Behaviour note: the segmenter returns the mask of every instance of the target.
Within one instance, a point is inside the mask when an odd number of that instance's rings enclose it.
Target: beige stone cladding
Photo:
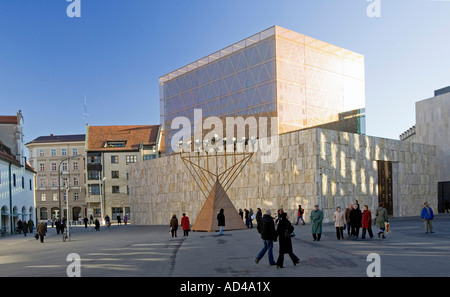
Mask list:
[[[375,209],[378,203],[378,177],[377,160],[393,161],[394,191],[394,216],[417,216],[423,203],[426,199],[433,207],[437,207],[436,168],[436,148],[432,146],[314,128],[279,135],[279,159],[273,163],[261,163],[261,151],[255,154],[227,192],[236,209],[252,208],[255,212],[257,207],[263,209],[270,208],[274,214],[277,209],[282,207],[294,221],[297,217],[296,212],[297,205],[301,204],[306,211],[304,218],[309,222],[309,213],[317,202],[325,213],[325,221],[330,223],[336,205],[344,207],[357,199],[361,205],[368,204],[371,210]],[[180,215],[185,211],[193,223],[205,200],[191,176],[178,155],[171,155],[167,157],[130,164],[130,207],[132,223],[146,225],[168,224],[172,214]]]

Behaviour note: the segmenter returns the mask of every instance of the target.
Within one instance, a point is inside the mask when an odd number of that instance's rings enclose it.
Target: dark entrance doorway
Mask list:
[[[379,202],[382,202],[388,213],[388,215],[393,215],[393,191],[392,168],[392,162],[388,161],[378,161],[378,188]]]
[[[446,181],[448,182],[438,182],[438,212],[440,213],[444,213],[445,211],[445,201],[448,201],[450,204],[450,181]]]

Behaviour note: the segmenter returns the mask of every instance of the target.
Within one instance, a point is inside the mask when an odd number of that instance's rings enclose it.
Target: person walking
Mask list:
[[[94,225],[95,223],[95,230],[98,231],[100,230],[100,223],[98,219],[95,219]]]
[[[362,239],[365,239],[366,234],[366,230],[367,231],[371,239],[373,238],[373,234],[371,226],[372,224],[371,220],[372,216],[372,215],[369,209],[368,210],[368,205],[364,205],[363,208],[362,218],[361,225],[363,229],[362,232]]]
[[[386,208],[384,208],[384,205],[381,201],[377,210],[377,213],[375,221],[376,226],[380,228],[380,232],[378,234],[379,239],[380,237],[384,239],[385,237],[385,225],[388,221],[388,214]]]
[[[22,229],[24,236],[25,238],[26,236],[26,235],[28,232],[28,225],[26,221],[24,220],[22,223]]]
[[[346,220],[347,228],[348,237],[352,236],[351,235],[351,228],[350,213],[353,208],[352,204],[350,204],[346,210],[345,212],[345,216]]]
[[[340,238],[344,239],[343,231],[344,227],[345,223],[346,225],[345,213],[342,211],[340,206],[339,205],[334,213],[334,219],[336,231],[336,235],[338,240],[342,239]]]
[[[17,223],[17,230],[20,235],[22,231],[23,230],[22,225],[22,221],[20,218]]]
[[[83,220],[85,227],[86,229],[88,226],[88,222],[89,220],[86,216]]]
[[[284,254],[289,254],[294,266],[300,263],[300,259],[293,253],[292,242],[291,238],[294,230],[294,228],[291,223],[287,218],[287,213],[283,212],[276,230],[278,236],[279,242],[279,256],[276,263],[277,268],[284,268],[283,264],[284,262]]]
[[[105,217],[105,221],[108,228],[109,228],[111,224],[109,215],[106,215]]]
[[[248,228],[250,227],[249,212],[249,210],[245,209],[244,210],[245,224],[247,227]]]
[[[28,224],[29,232],[32,233],[34,228],[34,223],[32,219],[31,218],[28,220]]]
[[[276,265],[273,255],[273,244],[277,239],[277,234],[275,228],[274,220],[271,215],[271,210],[266,208],[264,216],[258,221],[257,229],[260,234],[263,241],[264,246],[258,254],[255,260],[255,263],[258,264],[260,260],[264,257],[265,254],[268,250],[268,259],[270,265]]]
[[[312,232],[313,237],[314,241],[320,241],[322,232],[322,230],[323,212],[319,209],[319,205],[317,203],[314,207],[314,209],[311,213],[310,217]]]
[[[260,221],[262,217],[262,213],[261,208],[257,208],[257,212],[255,216],[256,221],[257,225],[257,229],[260,230],[258,229],[259,221]]]
[[[278,208],[277,214],[277,218],[275,222],[276,224],[280,221],[281,217],[281,214],[284,212],[282,208],[280,208],[279,210]]]
[[[425,229],[426,233],[434,233],[433,230],[433,226],[432,222],[434,218],[434,213],[431,207],[430,208],[428,202],[426,202],[425,201],[424,206],[421,212],[421,218],[424,222],[425,226]]]
[[[217,216],[218,224],[218,225],[220,228],[219,232],[219,236],[223,236],[223,228],[225,225],[225,219],[224,210],[222,207],[219,212]]]
[[[300,220],[302,221],[302,225],[305,225],[305,221],[303,219],[304,209],[300,206],[302,205],[298,205],[297,218],[296,226],[297,225],[298,225]]]
[[[123,220],[124,220],[125,227],[127,225],[128,219],[127,215],[125,215]]]
[[[40,242],[42,243],[44,242],[44,238],[46,235],[46,227],[44,221],[40,221],[40,222],[37,226],[37,230],[36,230],[38,235],[39,235]]]
[[[242,220],[243,220],[244,213],[241,208],[240,210],[239,208],[239,212],[238,212]]]
[[[61,233],[60,232],[60,226],[61,222],[60,224],[60,219],[58,219],[55,221],[55,225],[57,234]]]
[[[93,224],[94,223],[94,219],[92,213],[90,216],[90,220],[89,224]]]
[[[356,203],[353,205],[353,209],[350,211],[350,215],[351,231],[351,237],[354,238],[358,238],[360,229],[361,228],[362,214]]]
[[[120,215],[117,215],[117,222],[120,227],[121,224],[121,219]]]
[[[182,215],[181,224],[183,231],[183,236],[189,236],[190,226],[189,216],[188,218],[184,212]]]
[[[178,220],[175,214],[174,213],[170,221],[170,229],[172,237],[177,237],[178,222]]]
[[[249,211],[249,216],[250,228],[253,228],[253,225],[254,213],[251,207]]]

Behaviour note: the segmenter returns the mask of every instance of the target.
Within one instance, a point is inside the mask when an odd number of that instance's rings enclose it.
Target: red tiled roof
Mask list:
[[[88,150],[93,151],[127,151],[138,150],[141,143],[146,145],[155,144],[158,136],[159,125],[129,125],[125,126],[89,126],[88,135]],[[105,147],[108,142],[117,142],[120,141],[126,141],[125,147]]]
[[[17,116],[0,116],[0,124],[17,124]]]

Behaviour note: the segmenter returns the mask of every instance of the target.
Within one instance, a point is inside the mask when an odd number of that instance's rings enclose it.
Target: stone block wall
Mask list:
[[[309,222],[309,213],[317,202],[325,212],[325,221],[331,221],[335,207],[339,205],[345,207],[357,198],[361,205],[368,204],[372,210],[376,209],[378,198],[377,182],[378,178],[377,160],[388,160],[394,162],[394,172],[398,177],[394,189],[394,216],[407,216],[416,215],[424,201],[428,200],[432,207],[437,207],[436,166],[436,151],[434,146],[411,143],[321,129],[309,129],[279,135],[279,159],[273,163],[261,163],[261,152],[255,153],[227,193],[237,209],[252,208],[256,213],[256,208],[271,208],[274,215],[278,208],[282,207],[292,219],[296,219],[297,204],[301,204],[306,209],[305,218]],[[130,202],[132,223],[145,225],[152,224],[168,225],[172,214],[179,216],[185,211],[193,223],[205,200],[196,183],[178,155],[135,163],[130,166]]]

